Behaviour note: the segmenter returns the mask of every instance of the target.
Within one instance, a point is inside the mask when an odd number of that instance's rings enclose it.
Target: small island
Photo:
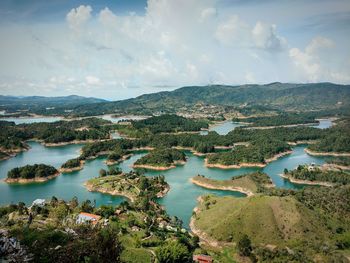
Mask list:
[[[44,182],[54,178],[60,175],[59,171],[55,168],[52,166],[47,165],[43,164],[36,164],[32,165],[28,165],[21,167],[14,168],[8,172],[7,177],[5,180],[6,183],[25,183],[40,182]]]
[[[270,178],[267,174],[260,172],[254,172],[256,173],[244,174],[246,175],[235,176],[230,180],[216,180],[208,178],[202,175],[198,175],[192,178],[191,177],[191,182],[199,186],[204,188],[218,190],[237,191],[245,194],[249,197],[254,195],[256,193],[261,192],[263,188],[270,188],[274,186]]]
[[[73,158],[75,159],[71,159],[66,162],[61,166],[60,171],[62,173],[69,173],[83,169],[85,161],[80,159],[81,158]]]
[[[131,157],[132,155],[133,154],[129,152],[120,148],[121,147],[118,147],[112,151],[107,157],[107,159],[105,162],[108,166],[117,164]]]
[[[176,165],[180,164],[184,164],[186,161],[186,157],[184,153],[176,149],[157,149],[152,151],[138,160],[134,163],[133,168],[141,168],[157,170],[166,170],[174,168],[176,168]]]
[[[350,183],[350,174],[342,171],[338,171],[327,169],[323,167],[319,167],[312,164],[313,165],[299,165],[296,169],[289,171],[286,168],[281,176],[289,180],[294,183],[301,184],[317,185],[326,186],[330,187],[336,185],[344,185]]]
[[[170,188],[164,179],[164,176],[148,177],[136,172],[122,173],[119,169],[111,168],[107,173],[104,169],[100,171],[100,176],[89,180],[85,184],[86,188],[90,191],[95,192],[106,193],[106,194],[123,196],[127,198],[133,202],[140,196],[147,195],[153,197],[160,198],[164,196],[168,192]]]
[[[205,160],[206,167],[226,169],[237,169],[243,167],[265,167],[268,163],[273,161],[285,155],[292,153],[291,147],[287,143],[282,141],[275,140],[259,139],[261,140],[253,141],[249,146],[241,145],[235,146],[232,151],[209,154]]]

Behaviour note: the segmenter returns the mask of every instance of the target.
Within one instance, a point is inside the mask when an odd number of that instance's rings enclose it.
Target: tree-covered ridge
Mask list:
[[[0,151],[9,153],[21,151],[28,148],[24,141],[34,139],[39,140],[45,143],[67,143],[75,141],[96,140],[109,139],[111,130],[115,129],[111,122],[98,118],[86,118],[86,119],[67,121],[60,121],[49,123],[35,123],[14,125],[14,123],[2,121],[0,124],[1,131],[0,136]]]
[[[333,153],[350,153],[350,119],[347,118],[337,122],[335,126],[326,130],[323,135],[317,143],[309,146],[308,148],[312,151],[318,152]]]
[[[349,107],[350,101],[350,92],[349,85],[340,85],[329,83],[295,84],[285,83],[272,83],[264,85],[249,85],[233,86],[221,85],[193,86],[183,87],[173,91],[142,95],[136,98],[120,101],[86,105],[79,106],[74,109],[74,114],[83,115],[98,115],[104,113],[113,113],[117,112],[121,114],[137,113],[150,114],[157,112],[176,113],[181,107],[185,107],[189,108],[198,103],[202,103],[210,105],[235,106],[240,110],[244,112],[246,108],[250,109],[258,106],[264,108],[273,108],[279,110],[311,110],[338,109],[342,107]]]
[[[135,129],[140,130],[144,130],[148,131],[153,134],[158,133],[183,132],[184,131],[199,131],[203,128],[208,128],[208,123],[203,121],[193,120],[182,117],[181,116],[164,114],[164,115],[151,117],[143,120],[132,121],[132,125]]]
[[[11,169],[6,176],[10,179],[27,179],[40,178],[44,178],[55,175],[59,172],[53,167],[48,165],[42,164],[35,164],[33,165],[28,165]]]
[[[301,124],[318,123],[318,122],[315,118],[315,114],[313,113],[283,113],[275,116],[261,117],[253,117],[241,119],[239,118],[235,118],[231,121],[238,122],[242,121],[249,123],[253,126],[259,127],[264,126],[277,126],[292,125]]]
[[[287,170],[286,169],[284,173],[289,177],[299,180],[313,181],[324,182],[329,182],[335,184],[339,184],[343,185],[348,184],[350,183],[350,173],[325,169],[321,169],[320,167],[314,166],[303,165],[299,165],[296,169],[289,171]]]
[[[80,166],[81,165],[81,161],[80,158],[74,158],[72,159],[71,159],[67,161],[63,164],[62,164],[61,168],[75,168]]]
[[[255,163],[262,164],[266,163],[269,159],[274,157],[275,155],[283,153],[291,150],[291,147],[285,142],[273,139],[265,139],[261,138],[261,139],[251,142],[251,144],[247,146],[239,145],[240,146],[235,146],[233,150],[228,152],[222,152],[211,154],[207,156],[207,164],[217,164],[226,166],[233,165],[239,165],[243,163]]]
[[[186,157],[184,153],[178,150],[174,149],[155,149],[139,159],[135,162],[135,165],[146,165],[158,167],[169,167],[179,162],[182,162],[186,161]]]

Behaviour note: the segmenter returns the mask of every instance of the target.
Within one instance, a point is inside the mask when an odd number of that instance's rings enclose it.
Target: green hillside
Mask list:
[[[173,91],[165,91],[152,94],[146,94],[133,99],[95,104],[85,105],[80,106],[75,109],[76,114],[85,115],[89,113],[99,114],[104,113],[122,112],[131,113],[135,112],[148,114],[156,111],[167,112],[174,112],[180,108],[200,103],[215,105],[233,106],[237,107],[241,106],[248,107],[252,105],[257,106],[266,106],[286,110],[312,110],[333,109],[350,105],[350,86],[330,83],[299,84],[277,83],[279,82],[263,85],[249,85],[229,86],[225,85],[193,86],[183,87]]]

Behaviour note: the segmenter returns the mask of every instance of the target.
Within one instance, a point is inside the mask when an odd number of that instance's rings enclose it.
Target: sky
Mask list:
[[[91,0],[87,1],[69,0],[0,0],[0,94],[23,96],[37,95],[48,96],[60,96],[74,94],[116,100],[134,97],[142,94],[175,89],[183,86],[221,84],[232,85],[258,83],[263,84],[277,81],[298,83],[323,82],[327,81],[342,84],[350,84],[350,0],[188,0]]]

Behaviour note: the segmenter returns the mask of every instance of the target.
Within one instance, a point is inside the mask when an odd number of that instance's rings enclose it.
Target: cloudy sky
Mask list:
[[[189,0],[92,0],[88,1],[68,0],[0,0],[0,95],[36,95],[53,96],[74,94],[98,97],[114,100],[132,97],[145,93],[168,90],[187,85],[264,83],[275,82],[316,82],[327,81],[346,84],[350,84],[350,0]]]

